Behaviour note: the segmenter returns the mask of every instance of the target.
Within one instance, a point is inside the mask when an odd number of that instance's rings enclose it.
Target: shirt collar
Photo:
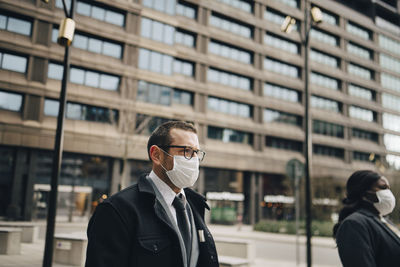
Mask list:
[[[152,170],[149,175],[149,179],[151,179],[163,197],[165,201],[168,205],[172,205],[172,201],[173,202],[175,197],[179,194],[181,194],[185,197],[184,198],[186,202],[186,197],[183,189],[177,194],[162,180],[161,180]]]

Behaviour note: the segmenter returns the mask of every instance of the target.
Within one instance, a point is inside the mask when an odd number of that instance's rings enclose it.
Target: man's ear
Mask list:
[[[159,147],[155,145],[152,145],[150,148],[150,157],[153,163],[158,164],[160,164],[160,157],[161,151]]]

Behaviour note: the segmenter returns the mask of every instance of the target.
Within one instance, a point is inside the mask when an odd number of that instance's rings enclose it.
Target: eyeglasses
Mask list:
[[[205,151],[200,150],[196,150],[188,146],[169,145],[168,145],[166,146],[160,146],[158,147],[165,148],[180,148],[184,149],[184,157],[188,160],[190,160],[193,156],[196,153],[198,160],[201,161],[203,160],[206,153],[205,152]]]

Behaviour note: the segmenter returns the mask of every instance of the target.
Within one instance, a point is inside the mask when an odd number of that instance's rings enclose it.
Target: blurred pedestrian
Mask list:
[[[88,243],[86,263],[86,267],[219,267],[214,241],[204,221],[205,208],[209,208],[203,196],[188,188],[194,185],[199,175],[199,163],[203,158],[205,154],[200,148],[196,130],[192,124],[181,121],[172,121],[163,124],[156,129],[149,138],[147,146],[148,154],[152,164],[152,171],[140,177],[138,184],[131,186],[108,198],[98,205],[88,225]]]
[[[385,216],[389,215],[393,210],[395,206],[395,197],[391,191],[388,180],[374,171],[362,170],[353,173],[349,178],[346,185],[347,197],[343,200],[344,206],[339,215],[339,221],[334,227],[333,234],[336,239],[339,255],[342,263],[344,267],[396,267],[400,266],[400,230],[388,220]]]

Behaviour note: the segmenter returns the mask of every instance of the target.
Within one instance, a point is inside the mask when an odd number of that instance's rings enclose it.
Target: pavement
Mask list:
[[[27,243],[21,243],[21,254],[17,255],[0,255],[0,267],[41,267],[42,265],[44,246],[45,226],[45,222],[37,222],[40,226],[39,238],[36,242],[31,244]],[[269,242],[277,242],[294,244],[296,241],[296,237],[291,235],[267,233],[253,231],[251,226],[244,225],[239,228],[238,226],[209,225],[210,230],[215,238],[230,238],[254,240]],[[303,263],[298,265],[292,261],[287,261],[287,259],[272,260],[256,257],[255,261],[252,263],[251,267],[300,267],[307,266]],[[67,223],[58,222],[56,225],[56,233],[86,232],[87,222]],[[315,237],[312,239],[313,245],[332,247],[336,246],[331,238],[323,238]],[[72,266],[54,263],[52,267],[70,267]],[[306,238],[302,236],[300,238],[300,242],[304,244]],[[317,265],[313,264],[314,267],[333,267],[331,266]]]

